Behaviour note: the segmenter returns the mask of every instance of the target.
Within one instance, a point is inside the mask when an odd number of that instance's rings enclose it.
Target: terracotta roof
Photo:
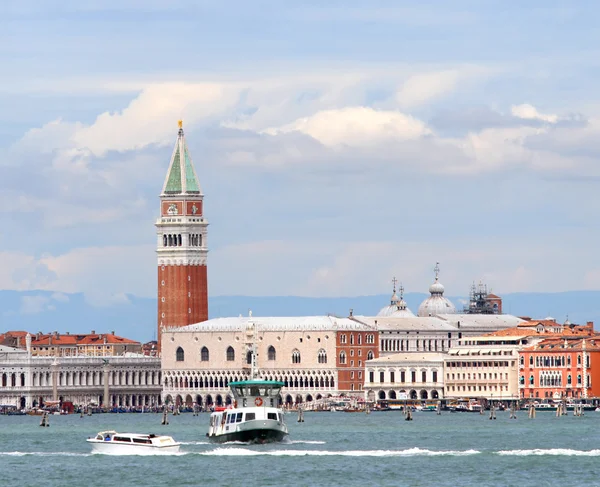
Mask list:
[[[580,338],[559,338],[557,337],[543,340],[537,344],[533,346],[525,348],[524,351],[532,351],[547,352],[554,349],[559,350],[578,349],[582,348],[584,339]],[[585,338],[586,350],[600,350],[600,335],[593,335],[588,338]],[[567,347],[565,347],[565,340],[567,343]]]
[[[485,336],[515,336],[558,337],[590,336],[596,335],[593,331],[586,327],[575,326],[574,328],[566,327],[560,332],[555,332],[548,330],[539,333],[536,331],[537,323],[536,321],[536,325],[531,325],[526,327],[521,324],[514,328],[509,328],[484,335]]]
[[[491,293],[487,295],[486,298],[495,299],[501,299],[500,296],[498,296],[494,294]]]
[[[106,344],[139,344],[139,342],[111,334],[46,334],[39,336],[34,336],[32,340],[32,346],[42,346],[53,345],[57,346],[80,345],[84,345],[105,344],[106,339]]]

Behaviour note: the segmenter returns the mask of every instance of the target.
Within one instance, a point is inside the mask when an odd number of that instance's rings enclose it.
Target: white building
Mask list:
[[[160,359],[138,355],[133,356],[81,357],[40,357],[31,355],[31,339],[28,335],[28,346],[26,350],[0,346],[0,404],[4,406],[14,406],[20,409],[41,406],[48,401],[71,402],[76,405],[135,406],[154,406],[160,404],[161,381]],[[108,405],[104,400],[105,396],[109,398]]]
[[[385,356],[367,361],[366,366],[366,375],[364,388],[366,393],[366,398],[371,401],[389,399],[444,399],[444,379],[443,368],[445,354],[432,352],[412,353],[405,352]]]
[[[352,319],[378,330],[380,343],[379,344],[380,355],[402,352],[447,352],[451,347],[456,346],[463,337],[475,336],[517,326],[523,319],[510,315],[492,315],[450,314],[425,317],[393,317],[379,316],[373,317],[353,316]]]

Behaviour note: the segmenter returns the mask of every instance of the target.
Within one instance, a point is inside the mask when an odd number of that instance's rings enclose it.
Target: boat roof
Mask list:
[[[229,383],[229,386],[236,386],[259,385],[263,385],[278,386],[283,387],[286,383],[279,381],[263,380],[255,379],[256,380],[237,381]]]

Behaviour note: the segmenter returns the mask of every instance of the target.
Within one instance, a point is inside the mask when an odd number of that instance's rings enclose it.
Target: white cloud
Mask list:
[[[511,106],[511,114],[516,117],[524,119],[535,120],[539,120],[551,123],[556,123],[559,119],[558,115],[552,114],[545,114],[541,113],[533,106],[529,104],[522,104],[520,105],[515,105]]]
[[[345,145],[350,146],[374,146],[390,139],[398,139],[405,140],[414,139],[431,134],[431,130],[421,121],[399,112],[385,111],[380,111],[367,107],[349,107],[341,109],[320,111],[309,117],[299,119],[290,124],[281,127],[266,129],[265,134],[276,135],[282,133],[299,132],[309,135],[327,146]]]
[[[456,88],[459,78],[459,70],[447,70],[443,71],[415,75],[408,78],[397,92],[396,99],[399,104],[404,107],[414,107],[438,98],[451,92]]]

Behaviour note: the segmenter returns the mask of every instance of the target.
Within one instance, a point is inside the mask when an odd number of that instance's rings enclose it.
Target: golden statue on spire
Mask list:
[[[178,121],[178,125],[179,129],[183,129],[182,128],[183,121],[181,119],[179,120]]]

